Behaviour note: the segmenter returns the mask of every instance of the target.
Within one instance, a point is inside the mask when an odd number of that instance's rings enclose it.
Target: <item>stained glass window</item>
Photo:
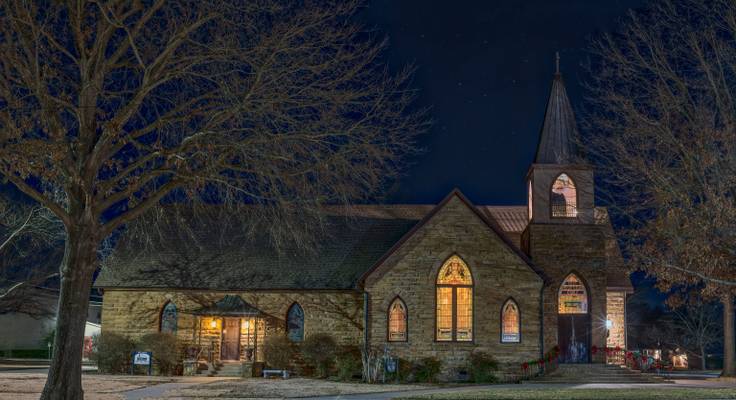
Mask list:
[[[302,342],[304,339],[304,313],[302,307],[298,303],[294,303],[289,309],[287,315],[287,336],[290,341],[295,342]]]
[[[472,278],[469,269],[459,256],[451,256],[440,269],[437,283],[444,285],[472,285]]]
[[[560,287],[558,295],[558,314],[588,314],[588,295],[584,284],[576,274],[570,274],[565,279]]]
[[[552,187],[550,201],[551,205],[552,217],[577,217],[577,199],[575,183],[567,174],[563,173],[557,177]]]
[[[407,341],[407,312],[406,307],[402,300],[397,297],[391,304],[389,308],[388,323],[388,341]]]
[[[513,300],[509,299],[504,305],[502,309],[502,334],[501,341],[505,343],[516,343],[520,342],[520,313],[517,305]]]
[[[451,256],[440,269],[437,280],[436,321],[436,340],[441,341],[473,341],[473,298],[472,279],[469,268],[458,256]]]
[[[161,313],[160,324],[160,332],[172,333],[176,333],[177,329],[177,308],[173,302],[167,302],[164,306]]]

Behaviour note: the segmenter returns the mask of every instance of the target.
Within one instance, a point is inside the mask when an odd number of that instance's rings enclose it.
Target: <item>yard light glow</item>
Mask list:
[[[210,323],[210,327],[214,329],[215,328],[217,327],[217,323],[216,319],[213,318]]]
[[[606,329],[611,329],[613,324],[611,320],[606,320],[605,323]]]

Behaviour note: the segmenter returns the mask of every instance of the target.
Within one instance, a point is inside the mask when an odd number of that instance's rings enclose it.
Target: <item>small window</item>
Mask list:
[[[302,342],[304,339],[304,313],[302,307],[298,303],[294,303],[289,309],[287,313],[287,336],[290,341],[295,342]]]
[[[563,173],[557,177],[552,187],[550,200],[552,217],[571,218],[577,216],[577,200],[576,187],[572,179],[567,174]]]
[[[501,341],[504,343],[520,343],[520,313],[517,304],[511,299],[507,300],[502,309],[502,334]]]
[[[586,287],[580,278],[574,274],[570,274],[565,279],[560,287],[558,295],[558,314],[588,314],[588,297]]]
[[[532,221],[533,215],[533,195],[532,182],[530,179],[528,182],[528,220]]]
[[[178,322],[177,319],[177,308],[173,302],[167,302],[164,306],[161,312],[160,323],[160,332],[176,334]]]
[[[473,283],[469,268],[461,258],[455,255],[449,258],[440,269],[437,280],[436,289],[436,341],[473,341]]]
[[[396,298],[391,304],[389,308],[388,319],[388,341],[396,342],[405,341],[407,340],[407,315],[408,317],[406,306],[400,298]]]

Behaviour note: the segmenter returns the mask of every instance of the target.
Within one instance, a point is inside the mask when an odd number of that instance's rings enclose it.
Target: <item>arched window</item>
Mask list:
[[[436,341],[473,341],[473,283],[469,268],[461,258],[455,255],[447,260],[439,270],[436,285]]]
[[[298,303],[294,303],[289,309],[287,313],[287,336],[290,341],[295,342],[300,342],[304,340],[304,313],[302,308]]]
[[[532,182],[530,179],[528,182],[528,220],[532,221],[533,215],[533,193]]]
[[[508,299],[504,304],[502,308],[502,328],[501,341],[504,343],[520,343],[520,314],[517,303],[512,299]]]
[[[563,173],[557,177],[552,186],[550,198],[552,217],[577,217],[577,197],[575,184],[567,174]]]
[[[388,316],[388,340],[393,342],[398,341],[398,342],[407,340],[407,311],[406,306],[402,300],[397,297],[391,304],[389,307]]]
[[[177,308],[173,302],[169,301],[164,306],[161,312],[160,319],[160,332],[163,332],[175,334],[177,330]]]
[[[558,314],[588,314],[588,297],[585,285],[579,277],[573,273],[570,273],[565,279],[559,289],[558,298]]]

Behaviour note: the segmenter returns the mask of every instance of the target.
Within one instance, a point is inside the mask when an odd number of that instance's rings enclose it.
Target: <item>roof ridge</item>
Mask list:
[[[358,281],[360,285],[364,284],[365,280],[369,276],[407,241],[454,197],[456,197],[462,202],[494,232],[510,250],[518,256],[536,273],[546,282],[548,279],[543,270],[535,265],[527,255],[516,246],[511,241],[500,227],[494,217],[490,219],[486,217],[482,211],[476,206],[456,187],[439,203],[435,207],[407,232],[382,256],[374,263],[374,265],[362,274]]]

